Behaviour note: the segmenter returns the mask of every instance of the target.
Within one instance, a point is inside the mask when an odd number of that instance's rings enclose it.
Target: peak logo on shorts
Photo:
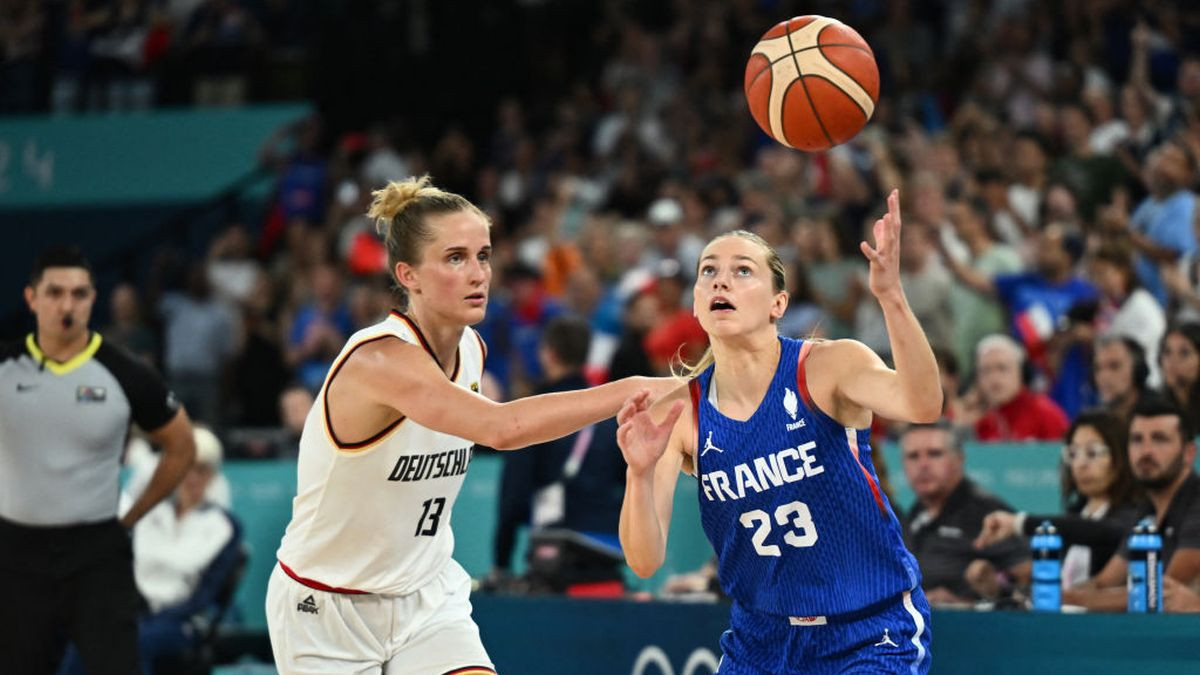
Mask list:
[[[314,596],[310,594],[301,602],[297,606],[297,611],[303,613],[319,614],[319,609],[315,601]]]

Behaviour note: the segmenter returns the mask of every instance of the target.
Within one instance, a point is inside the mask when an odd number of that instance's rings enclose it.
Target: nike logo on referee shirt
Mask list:
[[[33,390],[39,385],[35,384],[27,384],[17,383],[17,392],[21,393]]]

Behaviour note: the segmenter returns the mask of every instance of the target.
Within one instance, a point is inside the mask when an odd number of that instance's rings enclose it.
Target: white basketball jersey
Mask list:
[[[293,514],[278,552],[278,559],[293,576],[338,590],[349,590],[381,594],[408,594],[434,579],[450,559],[453,548],[451,512],[472,455],[473,441],[432,430],[405,418],[367,439],[336,439],[328,423],[326,390],[347,357],[360,345],[376,340],[397,338],[421,346],[434,358],[425,338],[408,318],[394,310],[383,322],[354,333],[334,362],[307,418],[300,442],[297,494],[293,502]],[[458,347],[452,381],[458,386],[478,393],[485,353],[483,344],[473,329],[465,328]]]

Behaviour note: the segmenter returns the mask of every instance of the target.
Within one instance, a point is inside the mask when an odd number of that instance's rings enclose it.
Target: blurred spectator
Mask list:
[[[536,529],[566,529],[603,542],[615,543],[625,483],[625,464],[616,445],[616,421],[611,418],[571,435],[514,453],[505,453],[498,509],[497,527],[493,545],[493,581],[509,577],[518,526],[529,522]],[[537,353],[546,379],[534,393],[542,393],[587,388],[582,371],[588,354],[591,329],[587,322],[573,315],[562,315],[548,321]],[[621,580],[621,558],[598,555],[583,560],[574,559],[547,576],[536,574],[536,583],[559,591],[573,583]],[[531,558],[539,555],[538,550],[531,550]]]
[[[798,258],[805,266],[805,273],[824,314],[823,334],[832,339],[854,337],[854,314],[859,301],[866,292],[859,277],[865,265],[861,259],[843,255],[838,233],[829,217],[800,218],[794,225],[792,230]]]
[[[1119,201],[1103,213],[1103,222],[1107,228],[1119,232],[1128,230],[1138,251],[1137,270],[1141,282],[1164,307],[1167,303],[1167,292],[1157,265],[1164,263],[1174,263],[1182,257],[1197,253],[1196,237],[1194,232],[1196,195],[1188,189],[1195,174],[1194,168],[1195,160],[1187,149],[1176,143],[1164,143],[1154,150],[1146,160],[1145,181],[1150,193],[1131,214],[1126,215]]]
[[[817,301],[804,265],[797,262],[787,276],[788,306],[783,316],[779,319],[777,328],[780,335],[803,339],[822,337],[824,333],[825,314]]]
[[[1054,440],[1062,437],[1068,426],[1068,419],[1060,407],[1045,395],[1031,391],[1023,380],[1027,368],[1023,348],[1006,335],[995,334],[984,338],[979,342],[976,353],[976,370],[977,386],[986,410],[975,424],[975,434],[980,441]]]
[[[1140,495],[1130,467],[1127,445],[1129,418],[1098,410],[1084,411],[1072,424],[1066,435],[1060,470],[1062,500],[1066,513],[1062,515],[1017,513],[1001,510],[988,514],[974,546],[984,548],[1014,536],[1031,537],[1042,522],[1050,521],[1063,538],[1061,577],[1063,589],[1070,588],[1097,574],[1116,551],[1124,537],[1135,524]]]
[[[610,366],[609,379],[614,380],[636,375],[650,376],[656,372],[645,347],[646,337],[660,317],[659,298],[651,290],[634,294],[627,302],[622,322],[622,332]]]
[[[327,163],[320,153],[322,123],[319,117],[311,116],[282,127],[266,140],[259,153],[260,162],[264,167],[276,171],[279,177],[271,213],[263,237],[268,247],[284,233],[285,226],[291,227],[293,222],[319,223],[324,221],[328,175]]]
[[[507,335],[498,344],[509,344],[512,351],[509,357],[518,369],[507,384],[512,388],[509,393],[511,399],[525,395],[533,384],[543,378],[540,360],[538,354],[542,332],[551,319],[563,313],[564,309],[558,301],[547,295],[542,285],[541,274],[531,266],[517,262],[504,271],[503,280],[510,293],[511,312]]]
[[[1010,208],[1010,212],[1021,227],[1021,232],[1003,231],[999,233],[1008,245],[1019,247],[1025,242],[1027,234],[1040,229],[1041,225],[1040,217],[1043,195],[1047,186],[1047,148],[1044,140],[1035,133],[1025,132],[1017,135],[1013,145],[1012,182],[1007,189],[1007,202]]]
[[[252,243],[245,226],[234,222],[215,237],[208,249],[208,280],[217,297],[233,305],[240,305],[249,301],[251,295],[256,289],[259,275],[264,273],[261,264],[253,258]]]
[[[1124,167],[1114,156],[1097,154],[1091,146],[1092,123],[1086,110],[1079,103],[1066,103],[1058,107],[1058,130],[1064,153],[1053,166],[1050,172],[1051,179],[1064,182],[1079,198],[1079,211],[1084,220],[1091,221],[1100,206],[1109,202],[1114,189],[1120,186],[1126,179]]]
[[[1094,327],[1099,334],[1124,335],[1138,341],[1146,354],[1150,370],[1148,386],[1158,387],[1162,379],[1157,367],[1158,347],[1167,324],[1163,308],[1150,293],[1140,286],[1134,269],[1132,252],[1127,245],[1112,242],[1102,245],[1094,254],[1091,261],[1091,277],[1102,294]]]
[[[707,335],[690,308],[684,301],[684,293],[690,292],[688,280],[679,262],[672,259],[664,259],[657,265],[654,291],[659,303],[659,319],[645,336],[645,349],[656,374],[663,375],[670,373],[672,360],[678,356],[690,363],[697,361],[708,344]]]
[[[683,228],[685,213],[679,201],[673,198],[665,197],[653,201],[647,212],[646,219],[652,229],[652,246],[645,252],[642,263],[652,270],[662,259],[672,259],[678,262],[682,268],[690,273],[696,269],[705,244],[704,240]]]
[[[107,7],[96,12],[90,33],[91,60],[84,84],[84,95],[89,109],[131,110],[148,108],[153,102],[153,90],[151,81],[145,71],[147,38],[150,31],[151,8],[146,0],[116,0]]]
[[[343,283],[340,271],[331,264],[321,263],[314,266],[310,279],[311,289],[311,299],[298,309],[290,325],[286,350],[286,361],[301,382],[314,392],[320,388],[332,362],[349,336],[353,333],[354,328],[349,309],[343,299]]]
[[[1108,335],[1097,339],[1093,352],[1093,374],[1099,400],[1103,408],[1127,421],[1136,403],[1149,387],[1149,363],[1140,343],[1128,336]]]
[[[211,294],[205,262],[194,262],[187,267],[184,291],[166,291],[158,304],[164,327],[164,364],[169,383],[176,395],[195,419],[217,427],[222,424],[221,383],[225,367],[237,348],[235,341],[239,327],[230,309]]]
[[[1196,456],[1195,429],[1179,409],[1166,399],[1147,396],[1135,408],[1129,429],[1129,458],[1134,477],[1145,490],[1149,502],[1137,513],[1137,518],[1154,517],[1162,537],[1162,559],[1165,575],[1184,585],[1192,584],[1200,578],[1200,481],[1193,467]],[[1127,603],[1126,579],[1128,564],[1127,540],[1097,575],[1075,588],[1064,591],[1063,602],[1101,611],[1122,611]],[[1176,607],[1166,606],[1169,612]]]
[[[198,642],[222,589],[243,559],[241,525],[228,510],[228,487],[220,473],[223,452],[221,443],[209,428],[197,425],[193,428],[196,450],[195,461],[171,498],[158,504],[132,529],[135,583],[145,606],[138,620],[139,650],[143,674],[179,672],[180,662]],[[145,487],[156,464],[156,459],[140,460],[136,469],[139,478],[133,479],[122,494],[122,509],[127,509]],[[71,647],[59,671],[60,675],[74,675],[86,672],[77,652]],[[212,492],[215,479],[224,484],[224,491]]]
[[[988,279],[961,265],[952,268],[959,280],[980,292],[996,294],[1010,312],[1013,333],[1020,337],[1032,363],[1053,376],[1051,392],[1055,400],[1068,414],[1084,404],[1087,394],[1088,379],[1086,345],[1090,345],[1092,334],[1090,311],[1094,315],[1098,293],[1092,284],[1073,273],[1073,267],[1082,254],[1082,239],[1068,233],[1058,223],[1050,223],[1035,235],[1035,270],[1029,273],[1002,275]],[[1057,438],[1066,426],[1051,435]]]
[[[1006,319],[1004,309],[994,297],[979,290],[988,286],[988,281],[999,276],[1020,272],[1022,265],[1019,253],[1011,247],[996,241],[987,224],[987,206],[980,200],[954,202],[948,209],[948,215],[956,236],[964,243],[969,253],[968,262],[961,262],[943,250],[943,259],[956,277],[969,277],[974,280],[968,285],[955,284],[951,292],[954,336],[953,347],[955,354],[961,362],[972,362],[976,343],[985,335],[1005,331]],[[934,242],[940,244],[942,239],[934,237]]]
[[[936,257],[932,241],[933,236],[927,227],[919,223],[913,223],[902,229],[900,255],[901,280],[914,314],[920,322],[931,345],[949,346],[953,344],[952,336],[953,322],[950,294],[952,282],[951,277]]]
[[[1163,379],[1162,392],[1183,412],[1192,428],[1200,419],[1200,323],[1189,322],[1169,327],[1162,340],[1159,356]]]
[[[114,287],[110,300],[110,324],[101,332],[106,340],[118,345],[152,365],[157,363],[159,346],[157,336],[147,323],[139,296],[135,287],[129,283],[122,283]]]
[[[45,18],[45,8],[41,0],[7,0],[0,4],[0,114],[11,113],[29,113],[35,110],[38,94],[38,62],[42,46]]]
[[[1003,501],[985,492],[963,474],[964,455],[962,447],[947,420],[933,424],[908,426],[900,437],[902,463],[906,478],[917,498],[904,521],[905,543],[920,565],[924,590],[932,606],[972,603],[980,598],[967,579],[968,569],[974,561],[984,560],[1002,572],[1009,587],[1028,578],[1030,553],[1023,541],[1011,538],[978,551],[973,545],[987,514],[997,510],[1013,511]]]
[[[261,31],[254,16],[237,0],[204,0],[192,13],[184,31],[183,40],[193,76],[193,101],[199,105],[239,105],[246,99],[249,73],[255,48],[261,40]]]

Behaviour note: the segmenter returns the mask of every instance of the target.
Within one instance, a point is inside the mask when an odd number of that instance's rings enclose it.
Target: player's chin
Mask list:
[[[487,304],[485,299],[482,303],[474,302],[465,303],[460,313],[463,323],[467,325],[472,325],[483,320],[486,313]]]

